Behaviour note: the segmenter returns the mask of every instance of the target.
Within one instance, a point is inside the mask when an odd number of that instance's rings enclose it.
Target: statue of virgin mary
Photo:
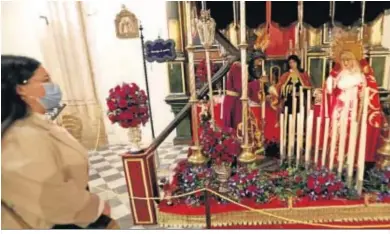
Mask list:
[[[350,128],[351,118],[355,116],[360,126],[362,118],[361,119],[365,87],[369,87],[369,99],[367,123],[366,148],[366,162],[375,162],[375,154],[380,133],[380,129],[382,122],[382,115],[377,84],[372,69],[363,57],[363,45],[359,42],[349,40],[346,36],[336,39],[332,47],[333,53],[333,58],[336,63],[331,71],[329,76],[324,83],[322,95],[321,112],[322,119],[329,117],[331,122],[330,126],[333,126],[332,121],[339,120],[343,111],[347,111],[347,126],[336,125],[337,128]],[[357,110],[356,115],[352,115],[352,110]],[[347,139],[349,139],[348,135],[349,131],[347,129]],[[338,161],[336,156],[335,161]],[[347,146],[345,152],[347,151]]]

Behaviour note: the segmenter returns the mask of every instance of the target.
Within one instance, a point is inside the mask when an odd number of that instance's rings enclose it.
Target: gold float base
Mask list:
[[[196,165],[203,164],[207,161],[207,158],[202,154],[201,149],[199,146],[191,146],[192,152],[191,156],[189,157],[188,162],[192,164],[198,164]]]
[[[256,157],[254,153],[253,155],[252,148],[253,147],[247,146],[241,146],[243,150],[238,159],[240,163],[251,163],[255,161],[256,159]]]
[[[287,208],[269,209],[260,210],[269,213],[265,214],[254,211],[234,211],[215,214],[211,214],[211,222],[213,227],[223,227],[237,225],[266,225],[291,224],[299,222],[301,223],[316,224],[336,222],[347,222],[376,221],[390,221],[390,204],[384,203],[375,203],[367,206],[363,204],[359,205],[332,206],[322,207]],[[205,219],[205,215],[190,215],[186,214],[182,215],[158,211],[158,224],[164,227],[197,228],[202,228],[206,227]],[[341,228],[334,224],[335,228]],[[352,226],[352,223],[347,226]]]

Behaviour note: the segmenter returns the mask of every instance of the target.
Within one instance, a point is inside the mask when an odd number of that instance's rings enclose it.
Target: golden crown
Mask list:
[[[344,32],[346,31],[340,32],[341,31],[334,33],[334,39],[331,44],[331,56],[334,61],[339,62],[340,62],[341,58],[340,58],[342,53],[346,51],[348,51],[354,54],[355,58],[359,61],[363,58],[364,50],[364,48],[361,40],[359,40],[356,33],[352,32]]]

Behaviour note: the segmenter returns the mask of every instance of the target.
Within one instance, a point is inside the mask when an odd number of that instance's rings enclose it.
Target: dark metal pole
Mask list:
[[[148,104],[150,116],[150,122],[151,126],[152,138],[155,139],[155,135],[154,128],[152,111],[150,99],[150,95],[148,81],[147,67],[146,65],[145,52],[144,43],[143,28],[141,24],[140,25],[139,29],[140,31],[140,35],[142,52],[143,62],[145,79],[147,95],[148,100]]]
[[[205,202],[206,221],[206,227],[207,229],[211,229],[211,217],[210,210],[209,197],[209,193],[206,189],[204,192]]]

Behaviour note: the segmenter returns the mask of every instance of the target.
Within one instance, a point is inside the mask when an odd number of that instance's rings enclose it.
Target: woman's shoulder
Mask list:
[[[40,142],[47,140],[49,137],[49,131],[48,131],[51,127],[49,123],[42,122],[38,120],[37,122],[32,119],[37,118],[33,116],[29,116],[27,117],[16,121],[7,129],[2,138],[2,148],[7,147],[7,142],[21,142],[21,147],[30,143],[34,143],[37,146],[39,146]]]

